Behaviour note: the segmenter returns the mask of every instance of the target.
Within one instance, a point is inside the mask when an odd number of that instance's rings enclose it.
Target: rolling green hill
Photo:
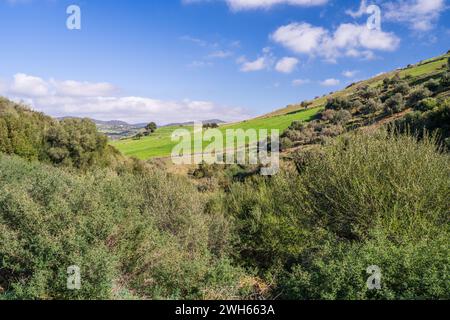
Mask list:
[[[220,128],[224,133],[227,129],[269,129],[267,130],[276,129],[283,131],[289,127],[293,121],[297,121],[301,120],[307,122],[313,120],[324,108],[329,98],[344,97],[351,96],[361,88],[365,86],[375,87],[381,85],[384,79],[393,77],[397,74],[402,78],[412,78],[416,84],[422,83],[437,75],[441,74],[446,66],[450,53],[441,56],[423,61],[405,68],[382,74],[368,80],[355,83],[343,90],[310,101],[307,109],[300,104],[294,104],[265,115],[252,119],[237,123],[221,125]],[[171,136],[173,131],[181,128],[190,130],[192,133],[192,127],[188,126],[173,126],[160,128],[152,135],[139,140],[135,140],[131,138],[118,141],[111,142],[111,145],[115,147],[125,155],[143,159],[168,157],[176,143],[171,141]]]
[[[178,129],[186,129],[192,132],[193,126],[175,126],[171,127],[163,127],[159,129],[152,135],[139,140],[127,139],[110,143],[125,155],[134,157],[145,160],[145,159],[170,156],[172,149],[177,143],[171,141],[172,132]],[[317,107],[306,110],[303,110],[289,114],[285,114],[277,116],[263,118],[259,118],[232,124],[227,124],[220,126],[220,130],[225,134],[226,130],[246,129],[278,129],[281,131],[285,130],[292,122],[297,120],[310,121],[323,107]]]

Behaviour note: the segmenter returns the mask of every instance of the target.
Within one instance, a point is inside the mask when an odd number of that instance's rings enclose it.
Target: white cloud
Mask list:
[[[253,61],[248,61],[243,63],[240,70],[244,72],[250,72],[264,70],[268,68],[268,65],[265,57],[260,57]]]
[[[274,62],[274,57],[272,53],[271,48],[267,47],[266,47],[262,49],[262,55],[255,60],[250,61],[244,56],[241,57],[237,59],[237,63],[241,65],[240,70],[240,71],[245,72],[252,72],[256,71],[267,70],[271,68],[273,66]]]
[[[63,81],[59,81],[51,80],[50,83],[55,87],[57,94],[61,95],[70,96],[82,96],[86,97],[99,96],[108,96],[113,94],[117,92],[117,88],[109,83],[100,83],[80,82],[71,80]]]
[[[340,84],[340,80],[332,78],[328,79],[327,79],[319,83],[323,86],[331,87],[332,86],[336,86]]]
[[[367,2],[366,0],[362,0],[359,7],[358,11],[347,10],[346,13],[347,14],[354,18],[358,18],[366,14],[367,14],[367,8],[368,10]]]
[[[305,84],[310,83],[310,80],[306,79],[295,79],[292,81],[292,85],[295,86],[300,86]]]
[[[14,76],[14,79],[10,88],[10,91],[14,93],[14,94],[26,96],[26,97],[41,96],[47,95],[49,92],[48,83],[39,77],[35,77],[27,75],[22,73],[19,73]]]
[[[305,7],[310,6],[318,6],[326,4],[329,0],[222,0],[227,3],[230,8],[235,11],[243,10],[260,9],[269,9],[274,6],[279,5],[283,5],[301,6]],[[188,4],[205,2],[209,2],[212,0],[182,0],[183,3]]]
[[[341,74],[344,76],[348,78],[352,78],[360,71],[354,70],[349,70],[345,71]]]
[[[433,29],[442,12],[446,9],[445,0],[399,0],[387,2],[384,6],[385,10],[385,18],[391,21],[406,23],[409,25],[411,29],[419,31],[427,31]]]
[[[349,24],[341,24],[333,33],[321,27],[313,26],[307,23],[291,23],[291,24],[279,27],[271,36],[273,40],[296,53],[322,57],[328,60],[333,61],[342,56],[353,57],[372,58],[373,54],[372,50],[391,51],[395,50],[398,46],[400,41],[394,34],[381,31],[368,29],[365,25]]]
[[[299,60],[295,58],[291,57],[284,57],[278,61],[275,67],[275,69],[279,72],[288,74],[294,71],[299,62]]]
[[[115,119],[122,120],[132,123],[154,121],[160,124],[172,122],[181,122],[195,120],[204,120],[216,118],[226,121],[235,121],[250,117],[243,108],[222,106],[209,101],[184,99],[180,101],[171,101],[142,97],[109,95],[117,92],[116,87],[106,83],[77,82],[72,80],[58,81],[51,79],[47,81],[41,78],[24,74],[17,74],[11,81],[3,86],[3,93],[11,99],[18,101],[23,101],[28,104],[34,109],[56,117],[68,116],[81,117],[88,117],[101,120],[110,120]]]
[[[286,4],[296,6],[315,6],[327,4],[328,0],[226,0],[231,9],[236,10],[260,9],[267,9],[273,6],[282,4]]]
[[[291,24],[280,27],[271,36],[274,41],[281,44],[291,50],[298,53],[304,53],[311,54],[315,52],[319,46],[321,46],[322,39],[326,37],[328,33],[326,30],[321,27],[313,27],[312,25],[305,23],[291,23]]]

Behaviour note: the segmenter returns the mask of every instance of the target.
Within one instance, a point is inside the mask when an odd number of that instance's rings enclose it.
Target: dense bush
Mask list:
[[[340,97],[336,97],[328,100],[326,105],[324,109],[339,110],[345,109],[343,110],[348,110],[352,108],[352,104],[348,99]]]
[[[297,264],[292,267],[292,272],[285,274],[280,281],[279,286],[283,288],[282,298],[291,299],[448,299],[450,287],[447,280],[449,276],[447,268],[450,262],[450,253],[447,247],[448,238],[444,235],[440,234],[434,238],[428,239],[419,239],[414,243],[396,244],[382,235],[375,235],[374,238],[362,244],[358,243],[345,243],[331,240],[323,242],[321,247],[317,247],[315,252],[305,254],[304,258],[307,264]],[[368,290],[366,282],[369,276],[366,272],[366,267],[377,264],[381,270],[381,290]]]
[[[446,88],[450,87],[450,72],[447,72],[442,76],[441,81],[441,86],[445,88]]]
[[[193,299],[209,297],[224,298],[237,297],[246,290],[238,283],[245,275],[243,271],[231,265],[226,256],[226,243],[228,228],[219,213],[208,212],[205,198],[188,181],[151,169],[143,170],[137,175],[124,173],[120,175],[109,170],[98,170],[81,175],[68,174],[62,170],[36,163],[32,164],[15,157],[0,156],[0,286],[5,298],[26,299],[81,299],[120,298],[131,294],[137,297],[158,299],[163,298]],[[66,290],[67,268],[74,264],[81,268],[81,291]],[[217,234],[222,234],[221,239],[217,239]]]
[[[423,111],[425,111],[423,112],[432,110],[438,106],[438,103],[436,99],[432,98],[427,98],[418,102],[415,107],[415,110]]]
[[[385,111],[387,114],[391,114],[398,113],[404,110],[405,108],[405,103],[403,98],[403,94],[398,93],[389,98],[385,103]]]
[[[402,82],[397,83],[394,87],[392,91],[394,94],[399,93],[403,95],[404,96],[408,95],[411,89],[410,88],[409,84],[405,81],[400,81]]]
[[[336,112],[336,111],[331,109],[327,109],[321,113],[321,119],[325,121],[332,121],[335,116]]]
[[[270,179],[261,178],[234,186],[226,201],[227,211],[235,217],[238,235],[235,241],[235,250],[240,261],[246,265],[258,266],[260,274],[275,282],[277,291],[286,299],[346,299],[369,298],[392,299],[425,298],[449,298],[448,266],[450,250],[446,244],[449,235],[448,224],[448,199],[450,195],[450,161],[448,155],[440,154],[435,145],[428,139],[418,143],[413,137],[389,135],[382,132],[371,136],[359,134],[344,138],[325,148],[325,152],[312,152],[306,157],[302,156],[297,176],[290,170]],[[382,291],[369,291],[366,286],[366,267],[377,264],[382,270]]]
[[[446,139],[450,137],[450,101],[448,98],[446,101],[442,102],[432,109],[425,112],[416,112],[406,115],[403,119],[399,119],[395,124],[395,128],[402,132],[409,132],[420,137],[424,137],[424,131],[436,134],[438,139],[443,142]]]
[[[321,118],[322,116],[322,120],[328,121],[336,125],[341,124],[339,125],[344,125],[348,123],[351,119],[352,118],[352,114],[347,110],[341,110],[337,111],[329,109],[323,112]]]
[[[96,126],[92,121],[85,119],[64,119],[60,121],[51,118],[41,113],[34,112],[24,106],[12,102],[0,97],[0,152],[8,154],[15,154],[29,160],[38,160],[58,165],[74,167],[81,169],[86,169],[93,166],[107,166],[114,162],[119,156],[113,148],[107,145],[107,137],[97,132]]]
[[[379,94],[379,91],[375,88],[370,87],[368,86],[364,86],[358,90],[358,96],[365,100],[377,98]]]
[[[408,106],[411,107],[416,107],[417,105],[420,101],[429,97],[432,95],[432,92],[426,88],[422,87],[419,87],[412,91],[408,98]]]
[[[346,110],[342,110],[336,111],[329,109],[322,112],[322,120],[328,119],[329,123],[315,120],[306,124],[301,122],[295,122],[281,135],[282,149],[290,148],[292,145],[324,144],[328,138],[337,136],[345,132],[344,126],[352,117],[350,112]]]
[[[431,79],[424,84],[424,87],[433,92],[435,92],[439,89],[440,85],[440,81],[437,79],[433,79],[435,78]]]
[[[374,114],[383,109],[383,106],[380,100],[378,99],[368,99],[365,103],[364,108],[364,113],[369,114]]]
[[[390,78],[386,78],[383,80],[383,84],[385,89],[389,89],[390,86],[394,86],[401,81],[400,75],[397,72],[394,77]]]

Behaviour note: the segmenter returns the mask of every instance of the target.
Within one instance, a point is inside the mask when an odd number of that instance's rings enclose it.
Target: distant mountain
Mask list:
[[[96,124],[98,131],[108,136],[110,139],[115,140],[133,136],[142,131],[148,123],[130,124],[124,121],[116,120],[111,120],[107,121],[99,120],[88,118]],[[163,126],[163,127],[174,126],[184,126],[193,125],[195,122],[186,122],[182,123],[174,123]],[[214,123],[218,124],[225,123],[224,121],[217,119],[207,120],[201,122],[204,124],[210,124]],[[73,119],[80,119],[80,117],[61,117],[56,120]]]
[[[135,125],[131,125],[126,122],[118,120],[113,120],[105,121],[88,118],[96,124],[99,125],[118,126],[133,126]],[[59,117],[61,118],[57,118],[57,120],[74,119],[79,119],[82,117]]]
[[[134,124],[130,124],[124,121],[116,120],[112,120],[106,121],[88,118],[96,124],[98,131],[108,136],[110,139],[115,140],[127,137],[133,136],[141,131],[147,124],[147,123]],[[80,119],[80,117],[61,117],[56,120],[73,119]]]
[[[103,121],[101,120],[91,119],[92,121],[98,125],[116,126],[134,126],[132,125],[131,125],[126,122],[118,120]]]
[[[171,123],[163,126],[163,127],[178,126],[185,126],[192,125],[195,123],[192,121],[188,122],[180,123]],[[211,124],[215,123],[218,124],[222,124],[226,122],[218,119],[210,119],[212,120],[207,120],[201,121],[203,125],[207,124]]]

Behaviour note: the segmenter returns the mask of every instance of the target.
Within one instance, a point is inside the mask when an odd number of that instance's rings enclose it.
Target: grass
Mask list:
[[[344,96],[354,93],[360,86],[367,85],[374,87],[380,85],[386,77],[392,77],[398,72],[401,77],[411,76],[419,78],[428,76],[439,73],[444,65],[445,65],[450,54],[445,55],[427,60],[400,71],[393,71],[358,83],[353,86],[326,96],[321,97],[311,101],[311,105],[309,109],[305,110],[298,104],[294,104],[257,118],[237,123],[223,125],[219,128],[224,132],[228,129],[257,129],[278,129],[283,132],[294,120],[311,121],[323,108],[329,97]],[[129,139],[111,142],[112,145],[125,155],[135,157],[144,160],[154,158],[162,158],[170,156],[172,149],[177,143],[171,141],[171,136],[173,131],[181,128],[189,130],[192,134],[192,127],[187,126],[181,127],[177,126],[160,128],[151,136],[137,140]]]
[[[125,155],[135,157],[144,160],[152,158],[160,158],[170,156],[173,148],[178,142],[172,142],[171,136],[174,131],[178,129],[186,129],[192,134],[193,130],[192,126],[172,126],[159,128],[153,135],[137,140],[129,139],[111,142],[112,145]],[[288,114],[267,118],[261,118],[230,124],[220,126],[220,130],[225,134],[226,130],[233,130],[242,129],[244,130],[253,129],[257,130],[262,129],[272,130],[277,128],[281,132],[290,126],[292,122],[297,120],[308,121],[312,120],[322,109],[322,107],[317,107]]]
[[[424,63],[415,66],[401,71],[400,74],[401,77],[407,76],[418,77],[425,75],[431,74],[436,72],[444,66],[446,65],[447,61],[448,55],[440,59],[432,62]]]

